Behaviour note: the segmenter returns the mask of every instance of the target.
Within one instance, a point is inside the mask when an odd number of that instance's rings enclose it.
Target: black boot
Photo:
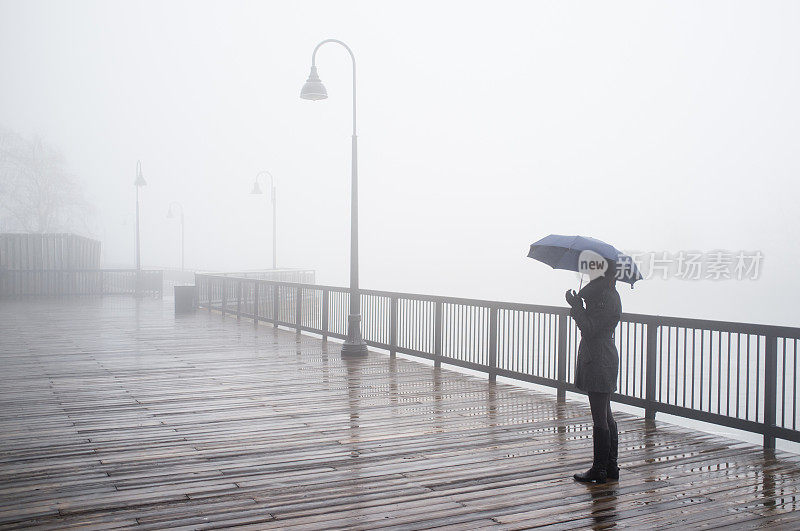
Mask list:
[[[609,453],[607,467],[607,478],[613,480],[619,480],[618,453],[618,431],[616,422],[612,422],[608,424],[610,429],[609,446]]]
[[[605,483],[607,478],[607,469],[606,469],[609,453],[609,440],[610,434],[608,429],[598,429],[596,426],[593,430],[593,465],[587,472],[580,474],[574,474],[574,479],[581,482],[588,482]]]

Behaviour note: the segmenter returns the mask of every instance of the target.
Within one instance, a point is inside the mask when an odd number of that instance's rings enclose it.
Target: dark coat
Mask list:
[[[579,296],[586,301],[586,309],[582,304],[573,306],[570,312],[582,335],[577,355],[575,375],[575,384],[578,389],[587,392],[611,393],[616,391],[619,360],[618,352],[612,336],[621,316],[621,299],[616,289],[608,285],[607,281],[602,277],[592,281],[579,292]]]

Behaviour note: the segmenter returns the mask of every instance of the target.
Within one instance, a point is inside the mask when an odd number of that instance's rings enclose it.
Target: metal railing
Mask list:
[[[644,409],[648,419],[660,412],[764,435],[764,447],[774,448],[776,438],[799,442],[797,396],[799,328],[633,314],[623,314],[614,336],[620,355],[618,389],[612,400]],[[553,387],[562,400],[567,391],[575,391],[574,370],[580,333],[567,308],[414,294],[361,290],[362,334],[368,344],[394,354],[399,352],[487,373],[492,380],[500,376]],[[284,327],[342,339],[346,337],[349,302],[347,288],[200,274],[195,275],[200,307]]]
[[[210,273],[206,272],[202,274],[210,274],[231,277],[266,280],[307,284],[315,284],[315,270],[287,269],[268,269],[266,270],[258,270],[231,272]]]
[[[162,296],[164,279],[162,270],[108,269],[46,270],[0,270],[0,297],[63,296],[92,295],[123,295]]]

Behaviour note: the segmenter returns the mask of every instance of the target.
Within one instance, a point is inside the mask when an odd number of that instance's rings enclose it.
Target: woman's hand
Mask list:
[[[583,308],[583,301],[581,297],[573,290],[567,290],[565,297],[566,300],[569,305],[574,308]]]
[[[582,305],[582,301],[581,299],[574,290],[567,290],[565,294],[565,298],[567,303],[571,306]]]

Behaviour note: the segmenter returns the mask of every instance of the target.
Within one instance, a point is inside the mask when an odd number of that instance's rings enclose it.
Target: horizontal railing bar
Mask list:
[[[709,412],[674,405],[661,402],[656,402],[652,405],[658,412],[723,426],[759,434],[767,434],[774,431],[775,427],[771,427],[759,422],[727,416]],[[800,436],[800,432],[796,433]]]
[[[659,325],[719,332],[729,332],[764,336],[771,335],[781,337],[800,338],[800,328],[776,325],[772,325],[742,322],[735,322],[666,316],[639,314],[623,314],[623,320],[630,320],[634,322],[655,323]]]
[[[312,327],[305,325],[299,326],[299,330],[318,334],[322,334],[343,339],[346,339],[346,334],[338,334],[334,332],[325,332],[321,329]],[[280,326],[287,328],[297,329],[298,327],[295,323],[284,321],[277,321],[277,322],[270,318],[262,316],[258,316],[257,321],[272,324],[274,323]],[[249,312],[242,311],[240,314],[241,318],[250,319],[254,319],[254,315]],[[214,305],[210,306],[213,311],[221,311],[221,306]],[[384,348],[380,345],[374,345],[380,348]]]
[[[361,294],[393,298],[432,302],[438,302],[446,304],[454,304],[477,307],[509,309],[545,313],[563,314],[568,313],[568,309],[563,307],[522,303],[504,302],[486,300],[444,296],[438,296],[399,292],[391,292],[372,290],[365,290],[361,289]]]
[[[678,327],[766,336],[771,335],[790,338],[800,338],[800,328],[742,322],[734,322],[631,313],[622,313],[621,320],[626,322]],[[462,305],[509,310],[568,315],[569,309],[564,307],[466,298],[360,289],[360,294],[365,295]],[[341,293],[349,293],[349,289],[345,287],[269,280],[204,274],[197,274],[211,278],[224,278],[230,280],[239,280],[251,282],[259,282],[286,287],[333,291]]]
[[[211,275],[207,274],[196,273],[196,276],[214,279],[223,279],[227,281],[239,281],[252,283],[255,282],[272,285],[296,288],[334,291],[342,293],[349,293],[349,288],[317,284],[311,284],[286,281],[278,281],[274,280],[239,277],[235,277],[216,274]]]
[[[331,332],[325,332],[321,329],[316,328],[303,325],[299,326],[294,323],[287,322],[283,321],[278,321],[275,323],[279,326],[282,326],[293,329],[323,335],[321,334],[326,334],[333,337],[340,337],[343,339],[347,338],[345,334],[338,334]],[[271,323],[276,322],[271,319],[260,317],[259,320],[264,322]]]
[[[317,270],[309,269],[277,268],[279,269],[260,269],[236,271],[230,272],[208,271],[196,271],[197,274],[224,276],[229,276],[241,274],[249,274],[258,273],[262,274],[271,273],[294,272],[315,273]]]
[[[457,359],[438,356],[436,354],[423,352],[404,347],[390,347],[397,352],[427,359],[433,361],[440,361],[443,363],[481,372],[486,372],[485,366],[471,362]],[[388,346],[381,348],[388,348]]]

